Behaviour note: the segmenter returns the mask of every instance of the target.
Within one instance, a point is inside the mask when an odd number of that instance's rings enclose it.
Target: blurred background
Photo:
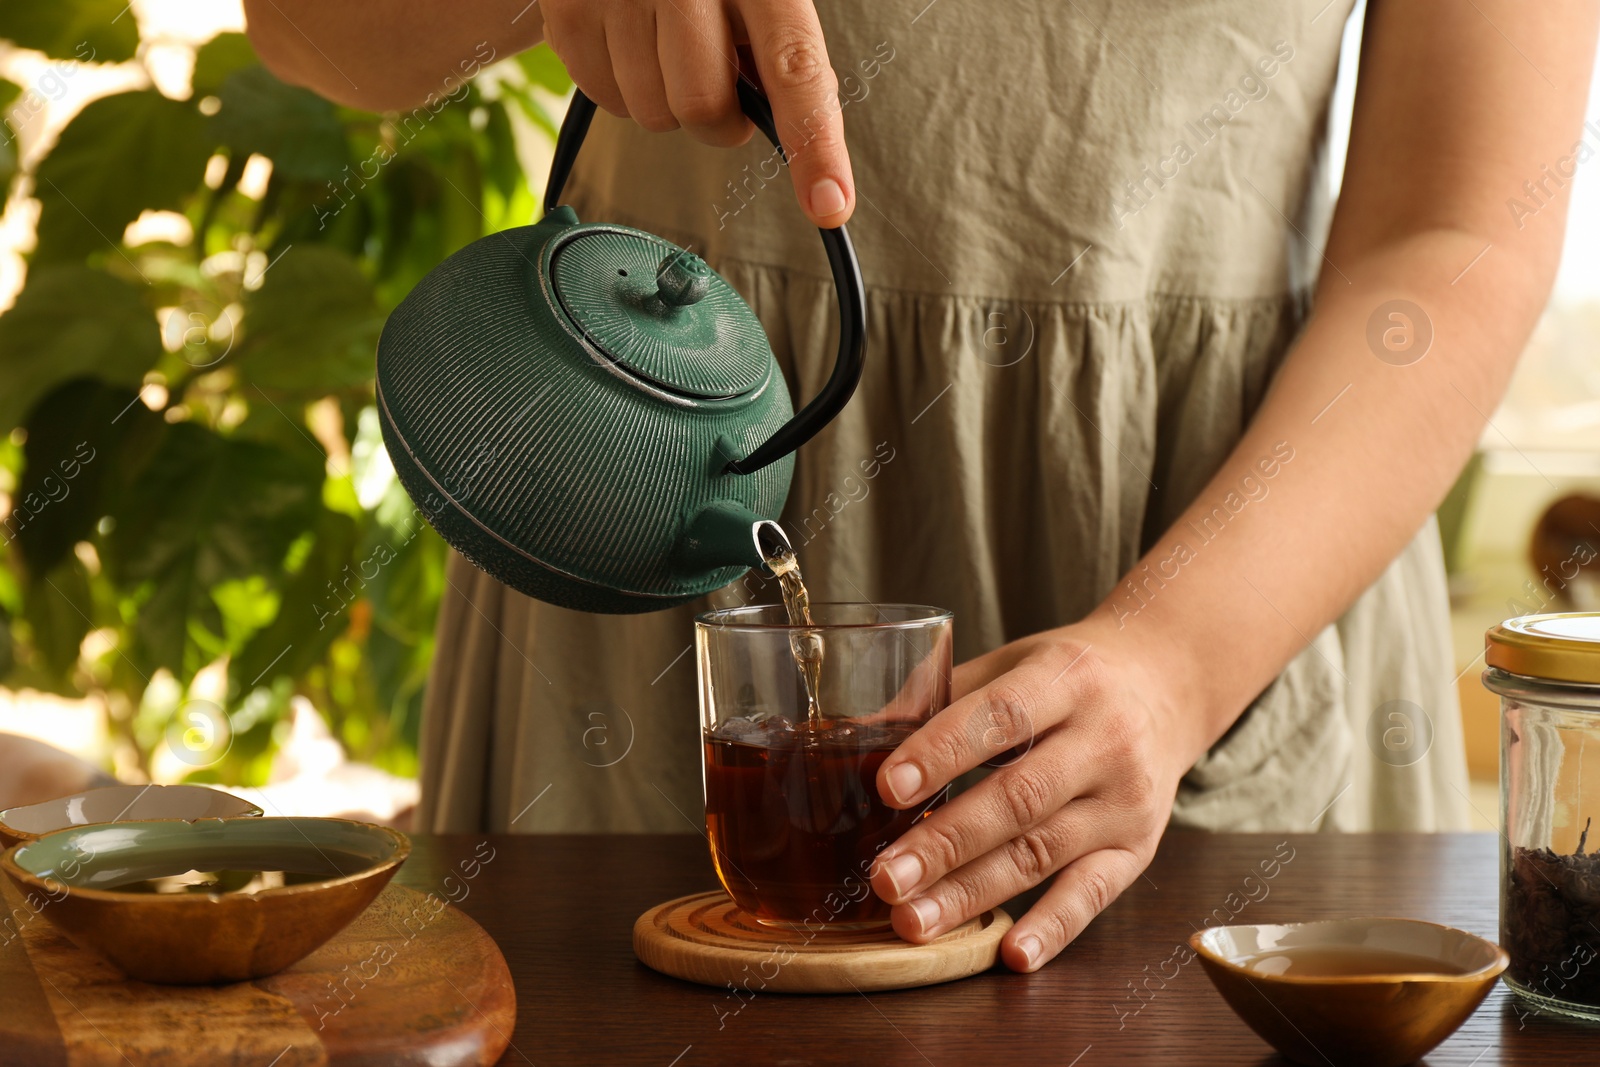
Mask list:
[[[209,0],[64,0],[0,5],[0,181],[8,190],[0,237],[0,616],[0,808],[42,784],[6,778],[6,751],[36,756],[38,740],[126,782],[223,782],[277,814],[357,813],[402,824],[416,797],[417,724],[443,574],[444,544],[416,517],[385,456],[372,403],[373,350],[386,313],[443,257],[482,235],[532,220],[551,142],[570,84],[548,48],[482,67],[460,91],[402,115],[353,112],[278,81],[254,60],[238,4]],[[57,759],[35,775],[71,774],[75,764]]]
[[[374,346],[385,315],[432,265],[478,236],[532,220],[570,82],[548,48],[484,64],[458,92],[401,115],[352,111],[280,82],[254,60],[237,2],[201,0],[58,0],[0,5],[0,357],[0,692],[0,807],[92,780],[222,783],[274,814],[355,814],[404,826],[416,799],[417,729],[445,553],[397,484],[378,435],[371,381]],[[1451,575],[1456,655],[1479,825],[1494,828],[1498,705],[1479,685],[1483,629],[1510,614],[1600,607],[1600,163],[1585,162],[1574,176],[1567,248],[1555,294],[1504,402],[1439,516]],[[1330,178],[1337,193],[1362,9],[1352,17],[1331,126]],[[1583,160],[1600,153],[1600,91],[1591,96]]]

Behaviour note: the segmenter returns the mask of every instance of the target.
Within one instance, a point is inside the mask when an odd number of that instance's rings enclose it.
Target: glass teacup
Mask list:
[[[876,855],[943,800],[944,793],[910,810],[898,811],[881,801],[875,777],[884,760],[905,738],[950,702],[952,615],[944,610],[922,606],[837,603],[812,605],[812,627],[791,626],[781,605],[711,611],[696,620],[707,829],[718,878],[738,906],[761,923],[814,931],[866,929],[888,925],[890,906],[873,893],[867,880]],[[807,634],[807,649],[822,651],[813,714],[792,638]]]

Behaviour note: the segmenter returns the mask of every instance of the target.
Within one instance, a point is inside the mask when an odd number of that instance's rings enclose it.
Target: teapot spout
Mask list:
[[[704,505],[688,522],[678,545],[678,556],[683,565],[698,572],[734,566],[760,567],[767,558],[790,548],[788,538],[778,524],[757,514],[744,505],[733,501],[721,500]]]

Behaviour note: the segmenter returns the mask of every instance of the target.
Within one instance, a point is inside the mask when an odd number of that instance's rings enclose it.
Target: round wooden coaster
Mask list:
[[[634,925],[633,942],[636,956],[650,968],[675,977],[714,987],[733,986],[753,992],[823,993],[903,989],[951,981],[984,971],[996,962],[1001,936],[1013,925],[1009,915],[997,908],[921,946],[903,941],[889,929],[859,932],[788,930],[764,926],[736,907],[724,891],[698,893],[664,903],[644,913]]]

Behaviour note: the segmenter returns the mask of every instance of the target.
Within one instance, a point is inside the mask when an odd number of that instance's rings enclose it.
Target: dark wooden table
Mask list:
[[[660,976],[634,960],[630,934],[635,917],[660,901],[716,886],[705,842],[697,836],[414,836],[415,852],[399,875],[400,882],[454,900],[497,940],[515,977],[520,1015],[504,1064],[694,1066],[716,1064],[869,1064],[873,1067],[954,1067],[987,1063],[1071,1067],[1283,1063],[1223,1004],[1197,962],[1181,964],[1173,952],[1205,921],[1274,922],[1357,915],[1405,916],[1439,921],[1494,939],[1497,926],[1497,855],[1495,835],[1215,835],[1169,833],[1149,871],[1056,960],[1032,976],[997,970],[955,983],[910,991],[839,996],[737,995]],[[1472,1019],[1423,1062],[1434,1067],[1600,1063],[1600,1028],[1526,1015],[1500,985]]]

